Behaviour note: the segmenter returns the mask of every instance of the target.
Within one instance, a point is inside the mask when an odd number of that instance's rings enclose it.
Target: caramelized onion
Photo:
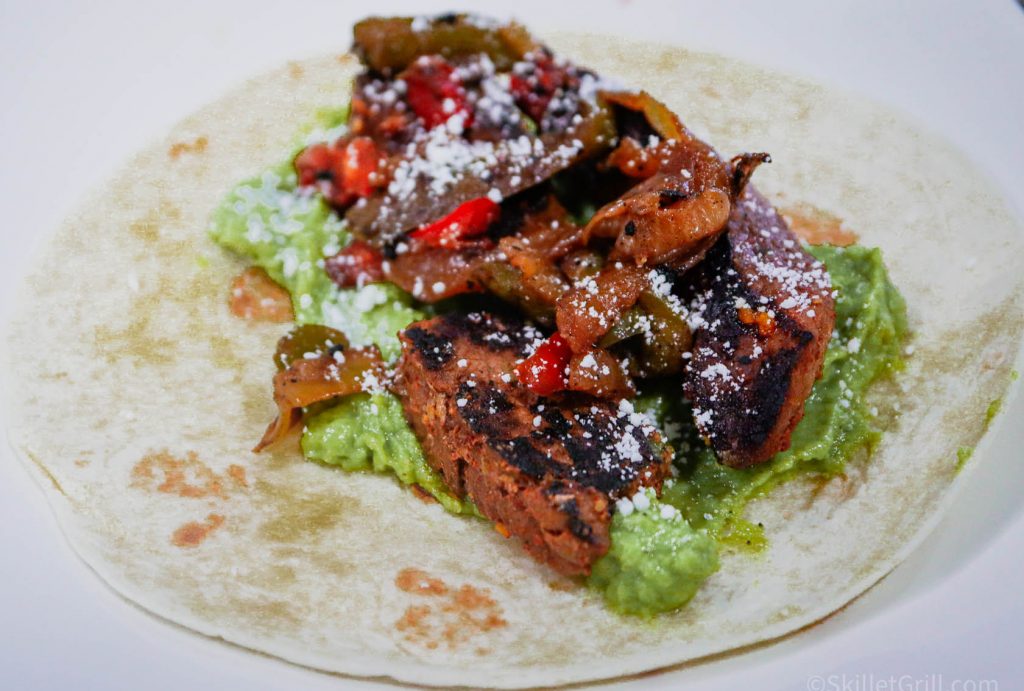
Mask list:
[[[635,396],[636,391],[632,381],[618,360],[608,351],[597,348],[593,348],[583,354],[575,354],[568,364],[568,389],[586,393],[597,397],[615,400]]]
[[[387,280],[396,284],[419,300],[431,303],[467,292],[480,292],[481,285],[478,279],[480,268],[488,259],[491,254],[481,248],[456,250],[443,248],[427,248],[420,251],[402,253],[392,260],[384,263],[384,275]]]
[[[274,358],[274,362],[279,371],[286,369],[294,362],[310,356],[329,354],[334,350],[347,348],[349,344],[347,337],[340,331],[327,326],[315,324],[306,324],[295,327],[278,341]]]
[[[384,373],[383,358],[375,346],[365,348],[337,350],[332,354],[328,353],[310,359],[304,358],[293,361],[288,368],[277,373],[274,378],[274,400],[278,407],[278,415],[270,425],[253,451],[258,452],[283,438],[302,418],[302,409],[316,403],[366,390],[368,383],[375,383]]]
[[[558,300],[556,318],[559,331],[575,353],[584,353],[615,324],[624,313],[636,303],[647,284],[646,270],[633,264],[618,262],[605,266],[596,276],[584,280]]]
[[[629,110],[640,112],[644,115],[653,130],[663,139],[681,141],[693,139],[692,135],[686,129],[675,114],[662,103],[645,91],[638,92],[601,92],[600,95],[606,103],[623,107]]]
[[[654,152],[647,147],[642,146],[637,140],[629,136],[625,136],[607,158],[603,164],[608,167],[616,169],[628,177],[645,179],[656,173],[661,166],[661,162]]]
[[[307,324],[296,327],[278,341],[274,359],[278,372],[274,378],[274,398],[280,412],[253,451],[257,452],[283,438],[302,418],[302,409],[314,403],[338,396],[359,392],[367,380],[367,373],[378,375],[383,373],[383,361],[377,348],[349,349],[349,341],[341,331],[323,325]]]
[[[695,194],[685,191],[691,187],[677,177],[660,173],[627,192],[624,196],[599,210],[587,226],[586,232],[598,237],[616,237],[616,242],[609,258],[613,260],[631,260],[639,264],[659,264],[681,258],[707,238],[717,236],[724,228],[729,216],[731,207],[727,189],[710,187]],[[665,204],[665,199],[676,199],[669,204]]]
[[[730,162],[730,166],[732,170],[731,183],[731,190],[733,198],[738,198],[742,192],[753,173],[763,163],[771,163],[771,158],[770,154],[763,152],[758,153],[746,153],[738,155],[732,158]]]

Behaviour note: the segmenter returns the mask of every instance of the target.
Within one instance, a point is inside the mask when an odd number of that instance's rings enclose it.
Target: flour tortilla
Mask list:
[[[553,47],[583,64],[653,92],[726,155],[746,150],[771,151],[774,163],[757,171],[757,187],[782,208],[805,203],[836,214],[869,245],[882,246],[893,279],[908,300],[915,351],[897,385],[875,387],[880,415],[894,426],[868,463],[854,462],[847,475],[828,482],[796,481],[749,506],[748,519],[763,522],[771,545],[764,555],[723,554],[722,567],[683,610],[648,622],[616,616],[598,595],[557,576],[481,521],[454,518],[385,477],[343,472],[306,462],[294,448],[254,456],[249,450],[275,412],[270,399],[271,351],[286,327],[237,320],[226,309],[227,283],[244,265],[213,245],[205,233],[209,214],[233,184],[280,160],[297,128],[317,107],[345,103],[355,61],[335,56],[298,63],[255,79],[178,125],[167,139],[144,151],[64,224],[41,257],[24,290],[22,314],[11,328],[13,442],[30,469],[40,477],[61,524],[78,553],[118,592],[156,614],[205,634],[318,669],[427,684],[511,687],[576,682],[638,673],[780,637],[832,613],[888,573],[937,520],[958,480],[956,450],[979,442],[989,402],[1005,395],[1022,340],[1022,278],[1014,263],[1024,252],[1021,228],[985,178],[956,150],[881,107],[810,83],[723,58],[604,37],[556,38]],[[407,566],[423,570],[463,596],[408,593],[396,587],[395,576]],[[171,538],[190,522],[212,530],[196,547],[178,547]],[[206,496],[175,491],[175,463]],[[202,138],[206,144],[171,153],[172,145]],[[138,463],[149,457],[152,477]]]

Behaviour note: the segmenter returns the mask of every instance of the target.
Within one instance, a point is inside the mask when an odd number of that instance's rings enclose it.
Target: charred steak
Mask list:
[[[541,397],[516,382],[512,369],[543,337],[536,330],[517,321],[479,313],[450,315],[414,324],[401,333],[403,352],[393,385],[430,462],[456,494],[471,498],[483,514],[520,539],[530,554],[566,575],[587,575],[593,562],[608,550],[612,503],[645,487],[659,488],[669,471],[670,455],[656,443],[655,430],[626,402],[618,405],[580,395]]]
[[[732,211],[725,235],[719,240],[696,271],[694,307],[698,316],[692,355],[684,374],[684,392],[692,403],[697,427],[724,464],[742,468],[762,462],[789,447],[791,432],[803,416],[805,402],[816,379],[820,376],[826,349],[834,326],[835,314],[831,282],[825,267],[802,248],[799,241],[766,199],[749,185]]]

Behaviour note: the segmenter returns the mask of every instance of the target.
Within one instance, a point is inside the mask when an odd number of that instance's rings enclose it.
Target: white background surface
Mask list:
[[[320,3],[310,0],[272,5],[252,2],[70,3],[0,0],[0,152],[0,323],[7,323],[20,273],[36,247],[89,187],[98,184],[128,155],[239,80],[290,59],[347,48],[352,21],[365,14],[423,11],[428,3]],[[1024,208],[1024,11],[1012,0],[794,2],[548,2],[476,3],[477,10],[503,16],[512,13],[537,30],[580,29],[644,37],[732,55],[856,91],[900,109],[961,145],[994,179],[1018,211]],[[1024,688],[1024,594],[1024,515],[1019,506],[1024,483],[1024,398],[1003,413],[997,433],[970,462],[980,466],[967,480],[950,516],[910,559],[872,591],[820,625],[772,646],[625,684],[630,687],[802,689],[972,689],[955,680],[997,680],[999,690]],[[251,689],[382,687],[378,684],[318,674],[196,636],[142,612],[112,593],[76,558],[61,535],[36,484],[4,445],[0,449],[0,688]],[[441,11],[460,4],[429,3]]]

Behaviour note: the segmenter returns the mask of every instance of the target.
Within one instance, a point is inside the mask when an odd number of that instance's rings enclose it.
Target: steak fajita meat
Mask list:
[[[414,324],[401,333],[403,351],[393,386],[430,462],[454,492],[472,499],[483,514],[520,539],[529,553],[567,576],[588,574],[592,563],[609,549],[609,528],[613,502],[644,487],[659,489],[669,470],[670,455],[656,443],[655,430],[627,402],[617,405],[575,393],[541,398],[516,381],[513,367],[544,339],[538,331],[514,320],[478,313],[450,315]]]
[[[806,252],[784,221],[765,198],[749,185],[732,211],[726,232],[696,270],[694,305],[697,325],[691,358],[684,372],[684,391],[692,404],[697,427],[725,465],[743,467],[762,462],[789,446],[792,430],[803,416],[805,402],[820,372],[836,316],[830,279],[825,267]]]

